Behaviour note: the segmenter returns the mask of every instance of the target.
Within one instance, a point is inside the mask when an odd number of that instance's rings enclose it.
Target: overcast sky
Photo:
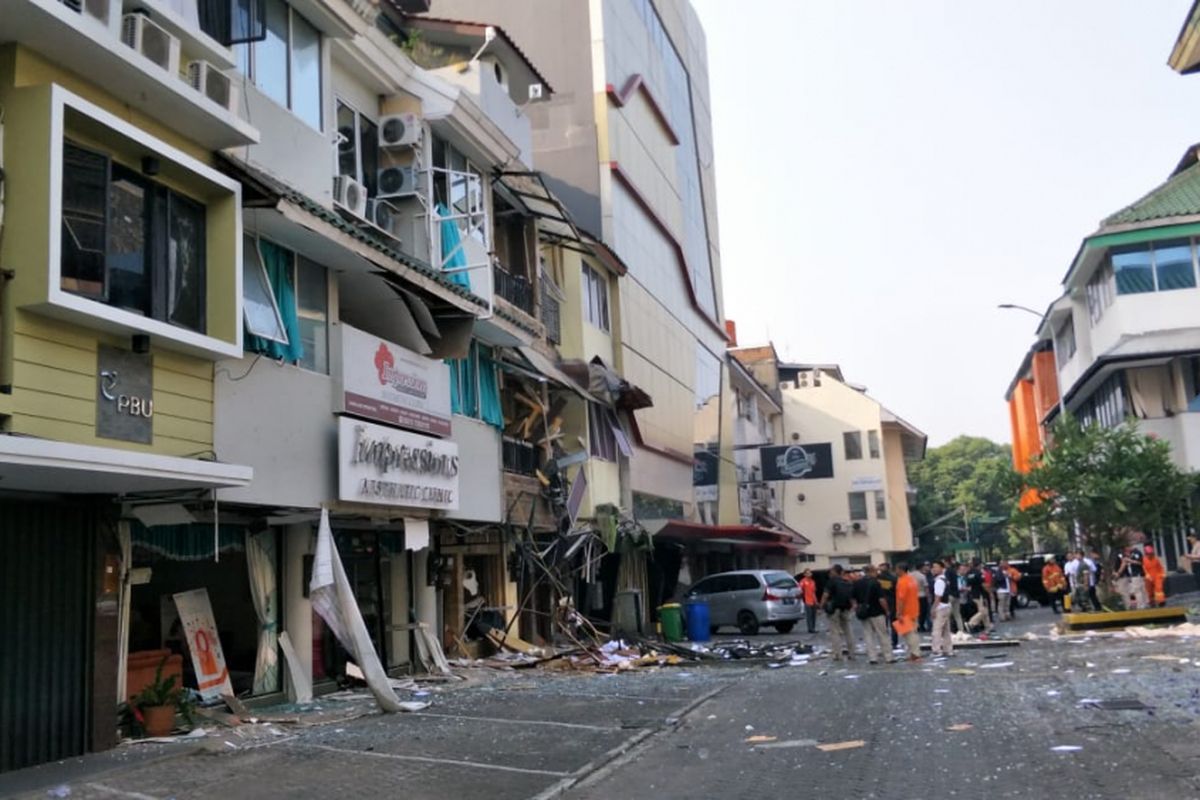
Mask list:
[[[693,0],[708,33],[726,316],[737,321],[741,345],[773,341],[785,359],[839,362],[849,380],[863,384],[885,405],[927,432],[934,446],[963,433],[1011,440],[1004,392],[1033,337],[1035,316],[994,308],[1004,301],[1046,308],[1081,241],[1107,215],[1133,201],[1165,179],[1188,145],[1200,140],[1200,76],[1182,77],[1165,65],[1190,0],[1012,0],[1008,2],[819,0]]]

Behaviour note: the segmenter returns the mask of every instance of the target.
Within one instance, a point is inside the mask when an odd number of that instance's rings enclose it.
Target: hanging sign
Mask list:
[[[96,391],[96,435],[105,438],[147,444],[153,441],[153,364],[151,354],[141,354],[102,344],[97,348]]]
[[[852,491],[881,491],[884,487],[883,478],[876,476],[860,476],[852,479],[850,487]]]
[[[215,623],[209,597],[206,589],[201,588],[176,594],[174,598],[192,661],[200,694],[204,700],[219,700],[222,695],[232,695],[233,691]]]
[[[449,371],[443,362],[425,357],[394,343],[341,324],[341,411],[390,425],[439,436],[449,436],[451,429],[451,409],[449,385]]]
[[[830,443],[818,443],[801,445],[760,447],[762,480],[768,481],[829,478],[833,478],[832,448]]]
[[[383,505],[456,510],[459,506],[459,454],[455,443],[343,417],[338,426],[339,478],[339,500]]]

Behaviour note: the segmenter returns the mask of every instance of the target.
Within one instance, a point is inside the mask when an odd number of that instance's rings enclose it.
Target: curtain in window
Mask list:
[[[457,224],[453,219],[447,219],[450,212],[443,204],[438,203],[435,210],[440,220],[440,229],[442,264],[442,270],[457,269],[467,266],[465,250],[462,245],[461,233]],[[471,285],[469,275],[464,271],[450,273],[447,277],[449,281],[457,285],[470,289]]]
[[[253,685],[253,693],[257,695],[277,691],[279,687],[277,618],[278,597],[275,573],[275,532],[266,531],[255,535],[246,533],[246,547],[247,569],[252,598],[259,625],[259,633]]]
[[[504,427],[496,365],[489,354],[483,354],[477,343],[473,342],[468,357],[463,359],[450,359],[446,361],[450,372],[450,386],[452,413],[478,419],[499,429]]]
[[[285,344],[251,335],[246,335],[246,350],[262,354],[277,360],[296,362],[304,358],[304,353],[297,310],[295,287],[293,282],[291,253],[265,240],[259,240],[258,244],[271,288],[275,295],[288,342]]]
[[[479,417],[482,421],[499,429],[503,429],[504,421],[501,405],[496,364],[488,357],[481,355],[479,359],[480,381],[480,412]]]

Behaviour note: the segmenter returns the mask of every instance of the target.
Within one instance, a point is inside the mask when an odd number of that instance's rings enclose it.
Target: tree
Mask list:
[[[917,493],[912,518],[914,532],[926,528],[917,538],[919,556],[929,558],[946,554],[952,544],[970,535],[984,550],[1009,548],[1005,524],[996,520],[1008,520],[1015,508],[1013,500],[1016,483],[1011,465],[1010,447],[979,437],[961,436],[944,445],[929,450],[924,460],[909,467],[909,479]],[[972,525],[973,531],[965,531],[962,514],[940,523],[935,521],[959,509],[965,509],[968,520],[988,520],[990,524],[980,526]]]
[[[1195,474],[1182,472],[1172,460],[1170,443],[1142,434],[1132,420],[1112,429],[1097,425],[1082,425],[1069,416],[1056,423],[1052,431],[1052,446],[1036,459],[1030,471],[1022,479],[1025,487],[1034,491],[1040,501],[1019,513],[1020,522],[1069,530],[1078,523],[1089,545],[1100,549],[1106,560],[1113,549],[1125,546],[1131,532],[1155,530],[1177,524],[1197,483]]]

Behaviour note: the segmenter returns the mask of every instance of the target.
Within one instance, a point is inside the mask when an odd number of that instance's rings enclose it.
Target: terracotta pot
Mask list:
[[[174,728],[176,710],[174,705],[164,705],[162,706],[148,706],[140,708],[144,722],[144,726],[147,736],[156,737],[169,735]]]

